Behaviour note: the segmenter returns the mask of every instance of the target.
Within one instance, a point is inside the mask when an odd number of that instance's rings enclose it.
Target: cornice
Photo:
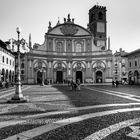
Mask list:
[[[56,38],[59,37],[67,38],[71,38],[84,37],[82,38],[87,37],[92,37],[92,35],[77,35],[71,36],[59,35],[60,34],[56,35],[58,34],[53,34],[45,33],[45,34],[48,38],[49,36],[52,37]]]
[[[49,59],[50,58],[62,58],[69,59],[82,58],[87,59],[88,58],[92,59],[93,58],[100,58],[104,57],[108,58],[112,56],[111,54],[105,54],[91,55],[93,54],[87,55],[74,55],[76,56],[72,55],[63,55],[59,54],[61,55],[55,54],[57,55],[47,54],[31,54],[29,55],[28,54],[28,58],[30,56],[35,57],[45,57]]]

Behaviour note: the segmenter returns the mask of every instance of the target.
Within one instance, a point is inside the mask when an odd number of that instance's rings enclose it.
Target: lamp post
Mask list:
[[[20,41],[20,34],[21,30],[18,26],[16,29],[18,35],[18,39],[17,41],[12,39],[13,40],[12,44],[13,42],[13,45],[17,46],[17,50],[16,50],[18,58],[17,56],[17,77],[16,84],[15,95],[9,100],[7,101],[10,103],[18,103],[27,102],[28,100],[23,96],[21,86],[21,78],[20,74],[21,74],[20,64],[20,60],[21,46],[23,50],[24,48],[24,52],[26,49],[26,53],[28,49],[26,46],[27,44],[24,39],[21,39]]]

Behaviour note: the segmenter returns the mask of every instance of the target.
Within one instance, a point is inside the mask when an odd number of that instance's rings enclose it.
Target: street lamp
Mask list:
[[[29,51],[29,49],[25,40],[24,39],[20,39],[20,34],[21,30],[18,26],[16,29],[18,36],[18,40],[16,40],[12,39],[12,47],[11,49],[14,49],[12,48],[18,46],[17,47],[16,51],[17,53],[17,57],[18,55],[17,60],[17,77],[16,84],[15,95],[9,100],[7,101],[10,103],[18,103],[27,102],[28,100],[23,96],[21,86],[21,78],[20,73],[21,75],[20,62],[20,53],[24,53]]]

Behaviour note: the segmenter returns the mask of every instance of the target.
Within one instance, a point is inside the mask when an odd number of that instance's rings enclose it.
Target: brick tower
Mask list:
[[[107,35],[106,30],[107,32],[106,21],[106,7],[96,5],[92,7],[89,11],[89,26],[88,24],[90,32],[93,34],[94,38],[94,42],[97,47],[100,47],[101,50],[106,50],[106,43],[107,37],[106,37]]]

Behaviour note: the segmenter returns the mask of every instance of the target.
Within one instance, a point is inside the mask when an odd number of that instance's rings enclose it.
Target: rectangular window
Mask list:
[[[7,57],[6,62],[8,65],[8,59]]]
[[[2,61],[4,64],[4,57],[3,55]]]
[[[135,61],[135,66],[137,66],[137,61]]]
[[[131,61],[129,64],[129,67],[131,67]]]

